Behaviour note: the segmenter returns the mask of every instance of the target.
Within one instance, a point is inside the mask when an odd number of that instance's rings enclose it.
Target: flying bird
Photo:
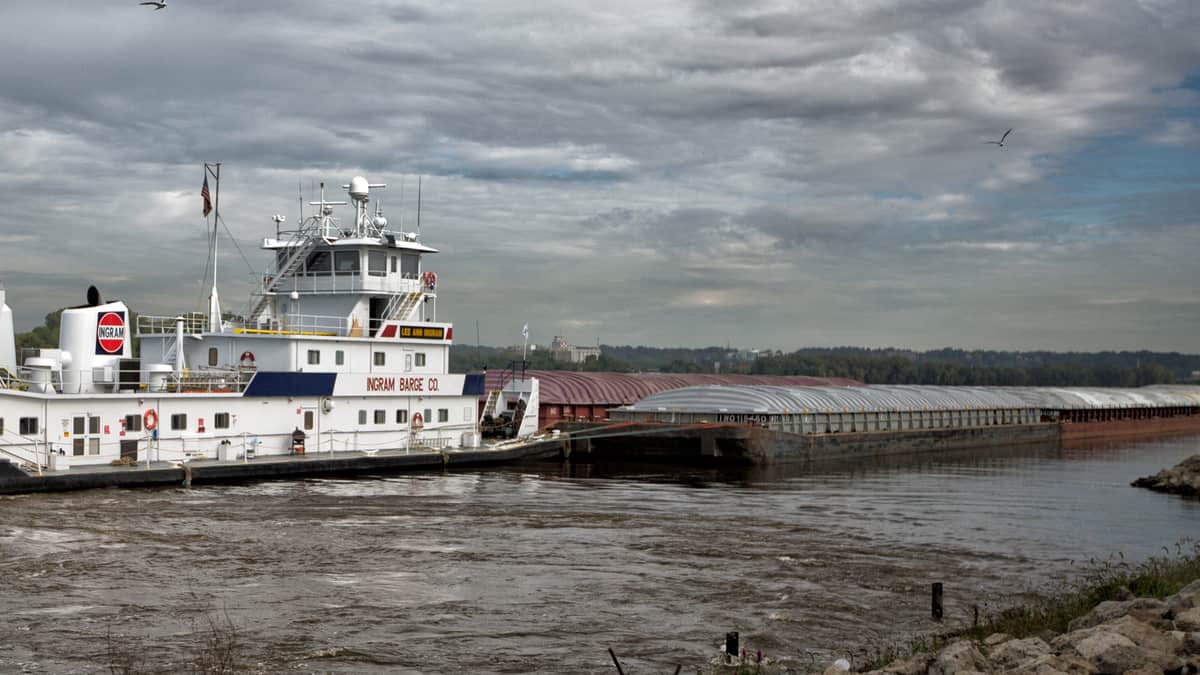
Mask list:
[[[985,144],[995,144],[1000,147],[1004,147],[1004,142],[1007,137],[1013,129],[1011,128],[1005,132],[999,141],[985,141]]]
[[[138,3],[144,6],[153,6],[156,11],[164,9],[166,6],[166,0],[157,0],[153,1],[148,1]]]

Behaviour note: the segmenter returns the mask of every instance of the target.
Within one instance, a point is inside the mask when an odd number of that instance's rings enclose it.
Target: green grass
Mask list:
[[[1200,577],[1200,542],[1184,540],[1174,545],[1174,552],[1164,546],[1162,556],[1154,556],[1135,564],[1125,561],[1123,555],[1104,561],[1090,560],[1077,578],[1064,583],[1061,588],[1037,595],[1023,605],[1006,609],[989,616],[981,616],[977,625],[945,633],[918,637],[905,644],[892,645],[876,649],[868,655],[866,663],[858,664],[861,670],[879,669],[896,660],[935,651],[952,641],[964,638],[979,642],[993,633],[1004,633],[1015,639],[1067,632],[1070,621],[1086,614],[1101,602],[1139,597],[1166,598]]]

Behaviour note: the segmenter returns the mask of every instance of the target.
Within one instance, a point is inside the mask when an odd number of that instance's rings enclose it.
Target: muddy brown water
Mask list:
[[[933,455],[852,465],[729,471],[667,467],[542,465],[467,472],[145,490],[114,489],[0,498],[0,672],[108,672],[113,659],[133,655],[161,672],[187,670],[210,619],[232,629],[247,669],[265,672],[330,672],[613,673],[608,648],[618,653],[627,673],[709,670],[728,630],[740,631],[743,645],[793,668],[866,650],[933,627],[929,619],[929,583],[944,582],[948,621],[967,621],[973,604],[987,612],[1019,600],[1022,592],[1057,585],[1090,559],[1143,559],[1200,532],[1200,502],[1129,487],[1129,482],[1200,452],[1200,436],[1077,446],[1069,450],[1015,449]]]

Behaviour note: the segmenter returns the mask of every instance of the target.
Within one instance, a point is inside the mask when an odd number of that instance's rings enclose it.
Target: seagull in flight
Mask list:
[[[156,0],[154,1],[148,1],[138,3],[144,6],[153,6],[155,9],[155,11],[165,9],[166,5],[166,0]]]
[[[1000,147],[1004,147],[1004,142],[1007,137],[1013,129],[1011,128],[1005,132],[999,141],[985,141],[985,144],[995,144]]]

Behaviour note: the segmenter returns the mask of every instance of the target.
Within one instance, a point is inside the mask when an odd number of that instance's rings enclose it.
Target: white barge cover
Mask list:
[[[668,412],[786,414],[813,412],[872,412],[940,410],[1031,409],[1050,410],[1146,407],[1160,408],[1200,406],[1200,386],[1176,385],[1158,385],[1128,389],[1091,387],[1053,388],[1047,387],[981,387],[914,385],[817,386],[793,387],[751,385],[747,386],[695,386],[659,392],[620,409],[632,412]]]
[[[688,387],[656,393],[621,409],[633,412],[665,412],[788,414],[811,412],[863,412],[1000,409],[1026,409],[1035,407],[1017,395],[1000,388],[911,385],[872,385],[848,387],[823,386],[801,387],[753,386],[706,386]]]
[[[1136,388],[1068,387],[1064,388],[1048,387],[1004,387],[999,389],[1009,392],[1025,401],[1027,405],[1044,410],[1111,409],[1130,408],[1171,408],[1200,406],[1200,386],[1190,385],[1152,385]]]

